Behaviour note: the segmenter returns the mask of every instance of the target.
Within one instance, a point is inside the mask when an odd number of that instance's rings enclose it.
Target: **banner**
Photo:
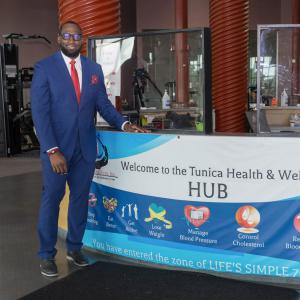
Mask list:
[[[90,192],[88,219],[84,240],[86,246],[111,253],[152,263],[201,270],[232,273],[236,274],[293,278],[300,278],[300,161],[299,157],[300,140],[296,138],[278,137],[246,137],[137,134],[114,132],[98,132],[98,157],[93,181]]]

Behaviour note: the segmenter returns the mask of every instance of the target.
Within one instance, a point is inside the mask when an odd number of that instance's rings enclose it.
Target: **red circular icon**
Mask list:
[[[293,221],[295,229],[299,232],[300,232],[300,213],[299,213],[294,217],[294,221]]]
[[[260,215],[258,211],[255,207],[248,205],[246,205],[239,208],[236,213],[236,220],[239,225],[245,228],[254,228],[259,224],[260,220]]]

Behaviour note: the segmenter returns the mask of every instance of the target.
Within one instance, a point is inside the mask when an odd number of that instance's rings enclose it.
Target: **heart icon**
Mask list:
[[[114,212],[118,204],[118,200],[116,198],[112,198],[110,199],[105,196],[103,198],[103,204],[106,210],[107,209],[110,213]]]
[[[161,206],[156,205],[155,203],[151,203],[151,205],[149,207],[156,213],[160,213],[166,210]]]
[[[210,215],[210,211],[208,207],[202,206],[197,207],[190,205],[186,205],[184,208],[184,214],[188,221],[196,227],[200,227],[201,225],[207,221]]]

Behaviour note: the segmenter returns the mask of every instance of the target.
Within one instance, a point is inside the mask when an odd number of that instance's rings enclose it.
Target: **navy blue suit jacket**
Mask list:
[[[100,65],[81,55],[82,73],[82,83],[80,104],[78,105],[73,83],[64,60],[60,51],[53,55],[45,59],[38,62],[35,66],[33,79],[31,89],[31,105],[34,124],[41,148],[41,156],[46,157],[45,151],[57,146],[67,159],[71,158],[76,144],[79,138],[80,145],[83,157],[88,161],[94,161],[96,157],[96,132],[94,122],[94,117],[97,110],[109,124],[120,129],[125,120],[116,110],[107,97],[104,81],[103,73]]]

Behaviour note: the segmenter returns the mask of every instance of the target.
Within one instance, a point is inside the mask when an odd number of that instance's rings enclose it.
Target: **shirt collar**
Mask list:
[[[70,66],[70,61],[73,59],[67,56],[61,51],[62,56],[67,66]],[[72,58],[75,60],[76,64],[75,63],[76,67],[77,68],[81,68],[81,64],[80,53],[76,58]]]

